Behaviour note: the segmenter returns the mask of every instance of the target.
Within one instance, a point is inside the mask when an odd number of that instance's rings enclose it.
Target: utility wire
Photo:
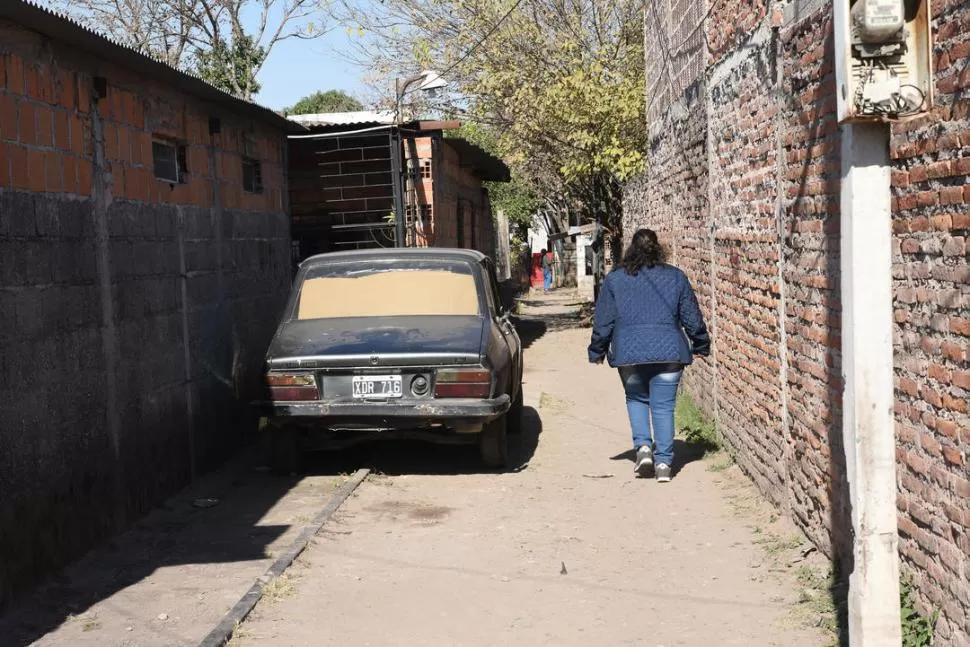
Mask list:
[[[512,7],[490,28],[488,32],[465,52],[461,57],[442,72],[440,73],[440,77],[444,77],[452,71],[459,65],[467,59],[482,45],[492,36],[504,22],[521,4],[524,0],[516,0]]]

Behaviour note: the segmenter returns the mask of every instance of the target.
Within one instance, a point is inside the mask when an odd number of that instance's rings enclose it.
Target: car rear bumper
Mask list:
[[[282,421],[288,419],[295,423],[318,421],[325,424],[334,423],[380,423],[382,427],[410,426],[414,423],[429,423],[461,426],[487,423],[503,415],[509,410],[511,402],[507,394],[491,399],[442,399],[421,401],[381,402],[355,401],[327,402],[261,402],[256,404],[262,415]]]

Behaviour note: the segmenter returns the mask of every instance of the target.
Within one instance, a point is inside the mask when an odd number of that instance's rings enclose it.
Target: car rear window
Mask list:
[[[480,315],[477,285],[469,267],[463,264],[409,264],[374,267],[346,266],[311,268],[304,279],[294,317],[299,320],[350,317],[461,315]]]

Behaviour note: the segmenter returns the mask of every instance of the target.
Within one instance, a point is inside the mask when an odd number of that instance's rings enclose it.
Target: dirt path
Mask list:
[[[474,457],[455,449],[385,447],[367,458],[381,475],[367,480],[288,572],[277,594],[263,600],[232,642],[241,645],[597,645],[702,646],[709,645],[819,647],[828,641],[821,631],[808,629],[791,619],[799,594],[791,570],[769,568],[758,531],[729,502],[729,497],[751,497],[736,475],[711,471],[709,461],[689,461],[669,485],[633,478],[629,452],[630,440],[621,390],[614,371],[584,361],[588,330],[565,328],[571,306],[561,303],[524,309],[545,319],[526,322],[527,331],[545,333],[526,349],[526,432],[513,446],[521,468],[504,474],[476,474]],[[678,445],[683,457],[695,458],[683,444]]]

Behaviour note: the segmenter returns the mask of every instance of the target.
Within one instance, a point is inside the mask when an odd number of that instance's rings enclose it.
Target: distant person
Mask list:
[[[544,285],[544,292],[548,292],[551,288],[552,282],[552,267],[553,261],[552,254],[548,252],[544,247],[540,253],[541,265],[543,273]]]
[[[654,473],[658,482],[671,481],[674,453],[674,411],[678,386],[684,367],[692,363],[693,355],[709,356],[710,338],[694,292],[685,274],[679,269],[666,263],[666,256],[655,232],[649,229],[641,229],[635,233],[619,267],[608,274],[602,284],[596,304],[593,329],[588,351],[589,362],[598,364],[607,359],[611,367],[617,367],[623,385],[636,455],[634,472],[642,478]]]

